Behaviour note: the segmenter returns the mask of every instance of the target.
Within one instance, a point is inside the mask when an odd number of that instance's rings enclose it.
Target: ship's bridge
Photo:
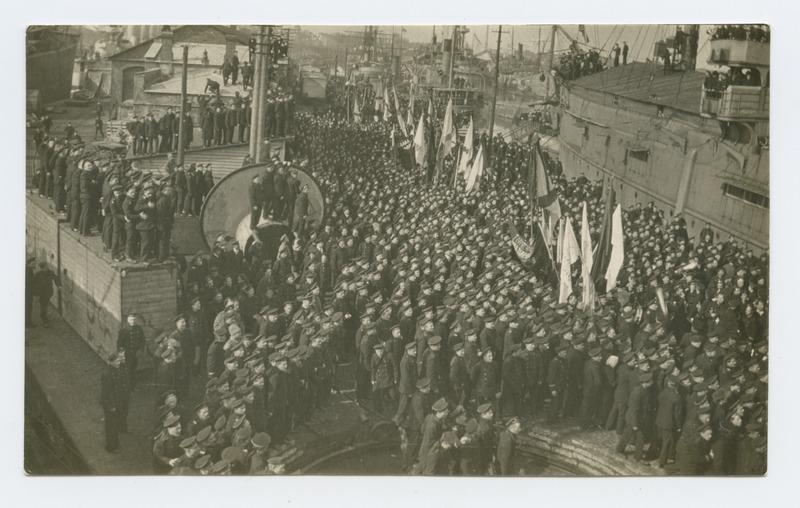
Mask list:
[[[750,121],[765,120],[769,118],[770,93],[769,88],[769,29],[758,25],[738,26],[722,25],[717,27],[710,41],[711,52],[707,63],[721,66],[721,70],[709,76],[704,84],[701,106],[701,115],[725,121]]]

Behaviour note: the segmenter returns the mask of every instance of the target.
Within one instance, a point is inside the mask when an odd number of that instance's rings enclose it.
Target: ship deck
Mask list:
[[[632,62],[626,65],[612,68],[571,81],[568,85],[611,94],[651,104],[668,106],[675,109],[699,115],[703,82],[706,74],[698,71],[673,72],[665,75],[663,71],[663,64],[654,62]]]

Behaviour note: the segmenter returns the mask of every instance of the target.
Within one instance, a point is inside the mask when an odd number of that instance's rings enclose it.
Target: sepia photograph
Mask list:
[[[54,25],[25,27],[25,98],[24,457],[17,460],[27,476],[237,475],[535,477],[762,477],[767,474],[769,433],[770,213],[770,24],[629,24],[362,25]]]

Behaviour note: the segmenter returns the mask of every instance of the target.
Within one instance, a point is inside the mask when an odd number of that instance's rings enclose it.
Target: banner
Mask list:
[[[509,226],[511,237],[512,246],[518,258],[522,263],[532,269],[534,262],[534,250],[532,246],[525,242],[525,241],[519,234],[512,221],[509,220]]]
[[[519,261],[527,268],[536,271],[546,281],[552,284],[557,284],[557,278],[554,266],[548,250],[545,244],[541,228],[536,224],[534,228],[534,235],[532,239],[532,243],[528,244],[520,235],[513,222],[509,219],[508,223],[512,246],[514,253]]]

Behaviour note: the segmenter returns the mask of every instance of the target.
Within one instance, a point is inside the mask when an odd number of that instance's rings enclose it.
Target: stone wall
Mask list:
[[[92,240],[73,232],[66,224],[61,226],[60,245],[62,296],[62,315],[70,325],[98,355],[104,358],[116,349],[116,338],[121,322],[120,273],[98,252],[89,245],[87,240]]]
[[[578,430],[577,428],[564,428],[552,429],[536,425],[532,428],[525,427],[518,437],[517,444],[518,450],[524,453],[540,457],[547,462],[567,470],[588,476],[649,476],[663,474],[663,470],[654,467],[646,466],[615,453],[617,438],[615,432],[599,431],[591,432]]]

